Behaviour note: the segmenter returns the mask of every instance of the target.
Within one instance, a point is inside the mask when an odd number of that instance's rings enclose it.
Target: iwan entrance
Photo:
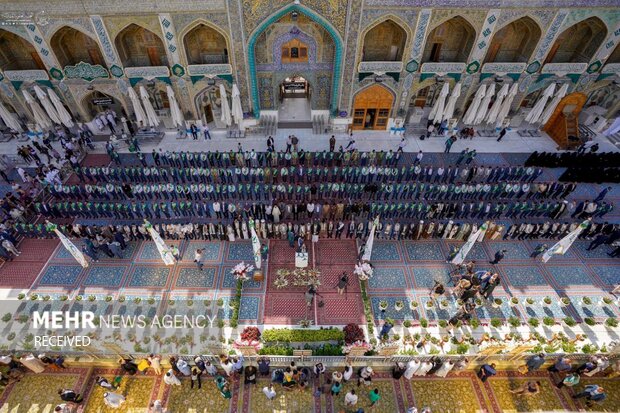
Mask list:
[[[279,87],[279,101],[280,101],[278,113],[280,127],[287,128],[311,127],[311,91],[309,82],[304,78],[300,76],[286,77]]]

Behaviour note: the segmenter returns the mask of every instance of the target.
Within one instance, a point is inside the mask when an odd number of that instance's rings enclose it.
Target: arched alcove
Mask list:
[[[106,66],[97,42],[78,30],[68,26],[64,26],[58,30],[51,38],[50,45],[61,66],[73,66],[80,62],[85,62],[94,65],[99,65]]]
[[[8,31],[0,29],[0,68],[3,70],[37,70],[35,69],[45,70],[45,66],[37,52],[31,44],[21,37]]]
[[[158,36],[149,30],[135,24],[131,24],[118,33],[115,39],[115,45],[120,58],[124,66],[129,67],[156,66],[167,66],[168,62],[164,44]]]
[[[362,61],[401,61],[407,37],[406,31],[399,25],[393,21],[388,19],[377,25],[367,32],[364,38],[362,57]]]
[[[502,62],[506,63],[515,62],[528,62],[542,34],[539,26],[532,18],[525,16],[505,26],[495,33],[487,51],[484,62]]]
[[[223,35],[213,28],[206,25],[207,24],[200,23],[188,32],[183,38],[183,42],[188,62],[188,64],[222,64],[229,63],[228,54],[228,47],[226,39]]]
[[[460,16],[455,16],[433,29],[428,35],[422,59],[422,62],[466,62],[476,37],[476,32],[473,26],[467,20]]]
[[[571,26],[559,35],[546,57],[545,63],[582,63],[589,62],[607,36],[607,30],[605,24],[597,17],[591,17]]]

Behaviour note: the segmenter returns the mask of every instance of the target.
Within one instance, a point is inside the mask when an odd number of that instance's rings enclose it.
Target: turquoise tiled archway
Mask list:
[[[338,110],[337,106],[342,66],[341,62],[343,51],[343,43],[341,37],[327,20],[313,11],[299,4],[291,4],[271,16],[262,23],[252,34],[248,43],[248,62],[250,73],[251,91],[253,111],[256,118],[260,116],[260,105],[258,85],[256,73],[255,50],[255,45],[259,35],[269,26],[286,14],[295,11],[303,14],[322,26],[330,35],[334,42],[335,46],[335,53],[331,93],[330,108],[333,113]]]

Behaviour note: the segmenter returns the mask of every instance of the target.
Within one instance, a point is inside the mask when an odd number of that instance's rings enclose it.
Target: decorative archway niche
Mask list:
[[[45,70],[45,66],[33,45],[19,35],[0,29],[0,69],[5,70]]]
[[[532,18],[525,16],[506,25],[495,33],[485,56],[484,63],[493,62],[509,63],[516,62],[528,62],[538,43],[542,34],[540,27]]]
[[[605,23],[597,17],[593,16],[577,23],[564,30],[558,37],[548,53],[544,63],[582,63],[589,62],[603,42],[607,35],[607,29]]]
[[[395,100],[395,93],[383,85],[374,84],[357,92],[354,98],[353,111],[353,121],[352,128],[355,130],[384,130],[388,127],[388,122]]]
[[[218,30],[203,22],[198,22],[183,35],[183,43],[188,65],[207,64],[225,64],[230,63],[229,58],[228,38]]]
[[[342,65],[343,43],[342,39],[334,27],[324,18],[310,9],[300,4],[290,4],[273,14],[254,30],[249,39],[248,44],[248,60],[252,109],[255,117],[260,117],[260,101],[255,47],[259,36],[271,25],[280,19],[288,13],[298,12],[302,14],[321,26],[330,36],[334,43],[334,55],[333,70],[330,103],[330,112],[335,113],[338,109],[338,100]]]
[[[476,38],[476,31],[472,24],[464,18],[460,16],[455,16],[436,27],[430,32],[426,40],[426,45],[422,57],[422,62],[466,62]]]
[[[90,121],[99,113],[103,112],[108,109],[114,110],[119,118],[122,116],[128,117],[124,106],[124,102],[120,101],[113,95],[94,89],[96,90],[91,91],[84,96],[81,101],[81,106],[87,116],[88,114],[87,120]]]
[[[212,84],[207,85],[196,94],[193,99],[197,117],[202,120],[203,124],[209,124],[211,129],[212,128],[226,127],[221,121],[221,116],[222,106],[219,85],[220,83],[224,84],[229,100],[231,91],[228,86],[228,82],[221,80],[223,81],[216,81]]]
[[[369,29],[364,37],[362,52],[362,61],[401,61],[407,39],[407,32],[402,26],[393,20],[388,18]]]
[[[100,65],[105,67],[105,62],[102,54],[96,41],[80,31],[72,27],[64,26],[55,32],[50,41],[50,45],[62,67],[68,66],[72,66],[82,62],[88,63],[92,65]]]
[[[165,48],[161,38],[149,30],[136,24],[131,23],[118,33],[114,41],[120,59],[124,67],[163,66],[168,66],[168,61]]]

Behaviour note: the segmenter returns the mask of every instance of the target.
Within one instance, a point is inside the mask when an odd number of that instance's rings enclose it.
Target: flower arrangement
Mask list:
[[[363,262],[365,263],[360,263],[356,265],[354,270],[353,273],[358,276],[359,280],[367,280],[373,276],[373,271],[374,271],[372,267],[369,263]]]
[[[254,347],[257,351],[261,349],[262,345],[260,341],[261,333],[257,327],[251,326],[249,327],[245,327],[240,335],[240,340],[236,340],[233,344],[233,348],[238,348],[242,346],[250,346]]]
[[[404,306],[404,304],[402,300],[397,300],[395,303],[395,309],[396,311],[400,311],[403,310]]]
[[[313,323],[313,321],[308,319],[304,319],[304,320],[299,321],[298,325],[303,328],[309,328]]]
[[[369,351],[373,349],[372,345],[361,340],[360,341],[356,341],[350,344],[342,346],[342,353],[344,354],[348,354],[354,349],[359,349],[361,348],[365,350],[365,351]]]
[[[344,339],[345,343],[350,344],[364,341],[365,337],[363,330],[356,324],[352,323],[346,325],[343,329],[344,335]]]
[[[238,264],[231,270],[231,272],[234,276],[236,280],[240,280],[244,281],[249,279],[249,273],[254,270],[254,269],[253,265],[249,264],[244,264],[246,263],[242,262]]]
[[[586,296],[587,297],[583,297],[581,301],[582,301],[582,304],[588,306],[588,305],[592,305],[592,301],[591,298],[590,298]]]
[[[274,280],[274,285],[278,290],[286,287],[289,285],[306,287],[311,285],[317,287],[321,284],[320,280],[321,272],[315,269],[305,269],[299,268],[294,270],[280,269],[276,271],[276,280]]]
[[[519,301],[517,297],[512,297],[510,301],[510,305],[513,306],[514,306],[518,305]]]
[[[417,310],[417,309],[419,305],[419,303],[417,301],[413,300],[411,301],[410,302],[410,309],[413,311]]]
[[[547,306],[550,306],[552,303],[552,299],[549,297],[547,296],[543,298],[543,304]]]
[[[387,310],[388,306],[388,302],[385,300],[381,300],[379,303],[379,308],[382,312],[383,311]]]
[[[570,299],[567,297],[562,297],[560,300],[560,304],[562,307],[566,307],[566,306],[570,305]]]

